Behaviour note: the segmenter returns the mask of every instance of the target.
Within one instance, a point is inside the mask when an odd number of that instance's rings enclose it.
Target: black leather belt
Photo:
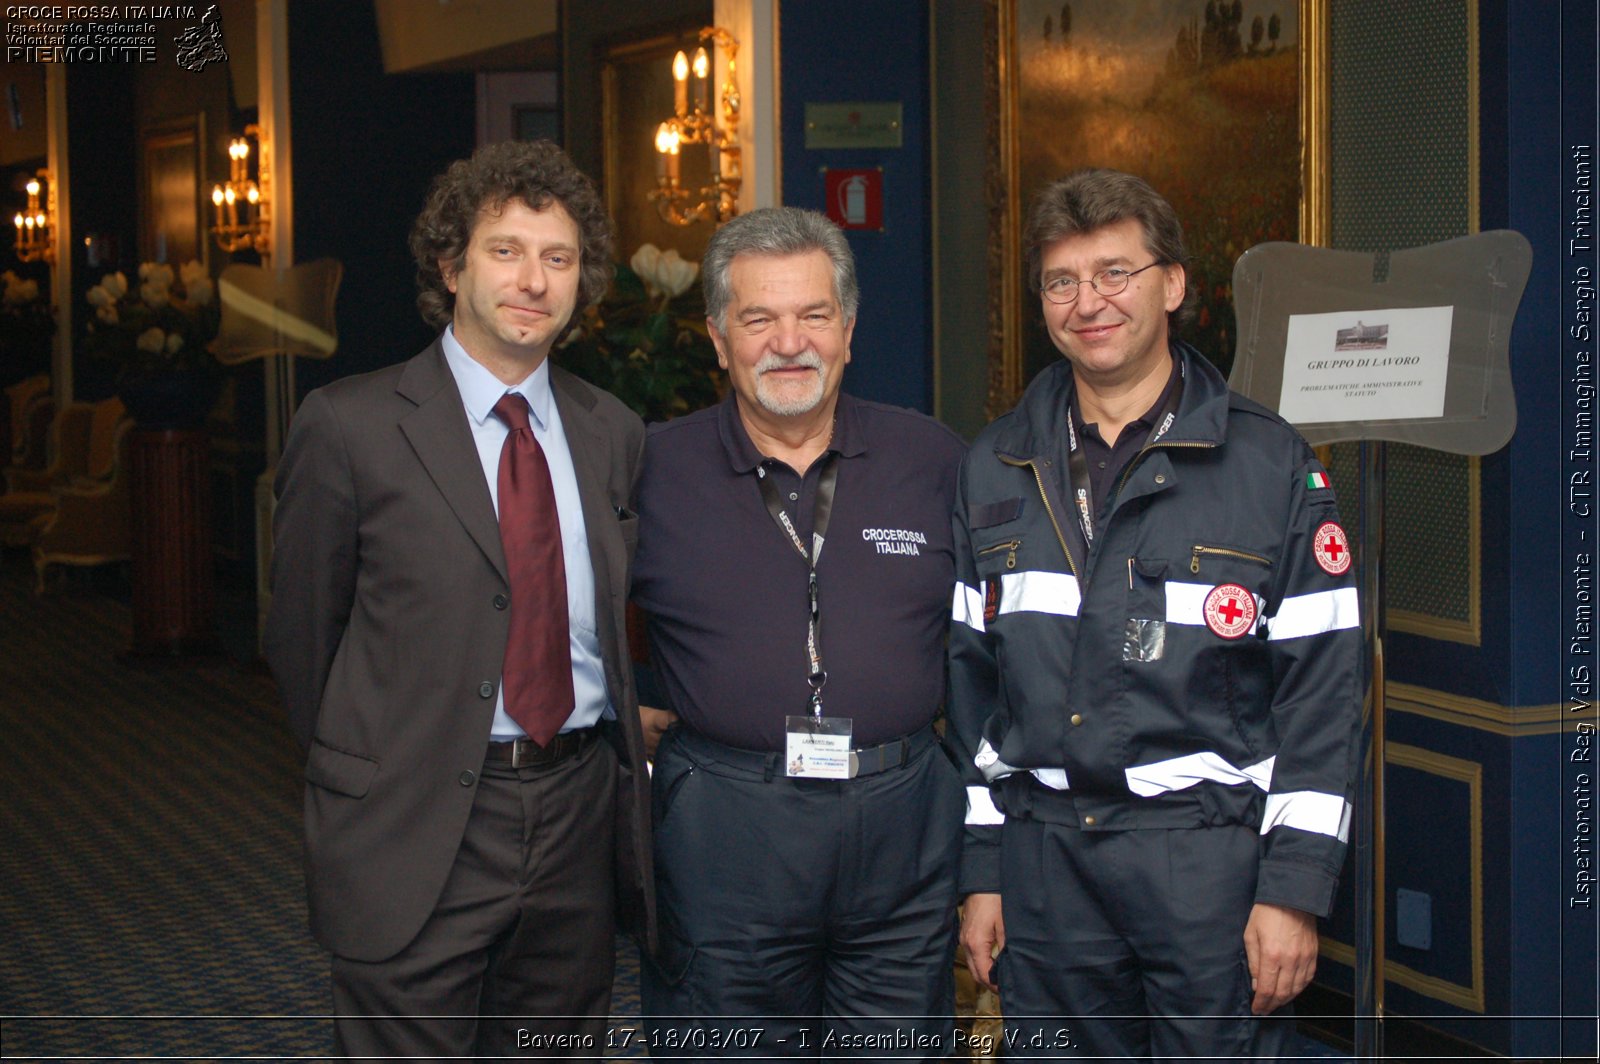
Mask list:
[[[914,750],[911,737],[902,737],[874,747],[852,749],[850,760],[851,778],[869,776],[903,766],[909,761]]]
[[[590,727],[561,733],[554,737],[548,746],[541,746],[527,738],[512,741],[492,742],[488,744],[485,761],[517,768],[553,765],[579,753],[592,744],[598,736],[598,728]]]
[[[876,746],[852,749],[850,778],[867,777],[904,766],[923,750],[939,741],[932,726],[928,725],[909,735]],[[774,774],[782,776],[779,753],[755,751],[732,747],[708,738],[691,730],[683,729],[679,737],[688,749],[702,748],[719,760],[738,766],[752,772],[761,772],[770,780]]]

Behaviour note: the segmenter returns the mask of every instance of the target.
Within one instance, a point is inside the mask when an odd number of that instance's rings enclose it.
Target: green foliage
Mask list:
[[[558,345],[554,357],[558,364],[595,385],[614,394],[647,421],[663,421],[718,402],[723,380],[713,345],[706,328],[704,297],[698,281],[676,298],[650,293],[636,271],[619,263],[613,285],[601,303],[587,308],[566,338]]]

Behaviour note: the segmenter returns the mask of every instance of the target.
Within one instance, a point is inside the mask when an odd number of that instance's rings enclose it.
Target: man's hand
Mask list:
[[[1314,974],[1318,955],[1318,937],[1315,917],[1303,911],[1266,903],[1258,903],[1253,906],[1244,934],[1244,941],[1254,992],[1251,1011],[1257,1015],[1265,1015],[1278,1009],[1298,996],[1310,982]]]
[[[666,729],[677,722],[678,716],[670,711],[640,704],[639,711],[644,743],[647,759],[654,760],[660,739]]]
[[[999,990],[990,980],[993,958],[996,951],[1004,946],[1005,936],[1000,893],[976,893],[967,896],[963,908],[960,940],[966,951],[969,971],[977,982],[991,990]]]

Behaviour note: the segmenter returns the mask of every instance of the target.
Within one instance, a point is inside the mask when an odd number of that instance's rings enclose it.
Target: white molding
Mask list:
[[[67,100],[67,67],[60,64],[48,64],[45,71],[47,144],[46,165],[50,175],[49,197],[55,201],[52,235],[55,260],[51,269],[51,297],[56,328],[52,347],[51,370],[53,395],[58,411],[74,399],[73,347],[74,315],[71,233],[71,208]]]
[[[778,17],[778,0],[715,0],[713,22],[729,31],[739,42],[737,81],[742,103],[739,137],[742,148],[742,183],[738,204],[739,213],[781,204],[781,182]],[[717,78],[718,84],[726,77],[725,61],[719,52]]]

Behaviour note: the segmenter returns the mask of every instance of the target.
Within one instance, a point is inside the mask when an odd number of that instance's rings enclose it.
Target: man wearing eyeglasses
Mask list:
[[[1176,212],[1144,180],[1110,170],[1085,170],[1052,183],[1037,197],[1026,232],[1029,271],[1051,340],[1065,358],[1036,377],[1015,409],[982,431],[964,462],[955,519],[958,579],[950,644],[950,724],[968,767],[969,812],[960,891],[966,896],[962,937],[974,977],[1000,991],[1011,1053],[1042,1056],[1276,1057],[1292,1032],[1288,1004],[1311,980],[1317,957],[1316,917],[1328,915],[1345,850],[1360,710],[1360,634],[1353,565],[1327,474],[1300,436],[1272,412],[1234,393],[1199,352],[1170,334],[1188,313],[1186,254]]]

